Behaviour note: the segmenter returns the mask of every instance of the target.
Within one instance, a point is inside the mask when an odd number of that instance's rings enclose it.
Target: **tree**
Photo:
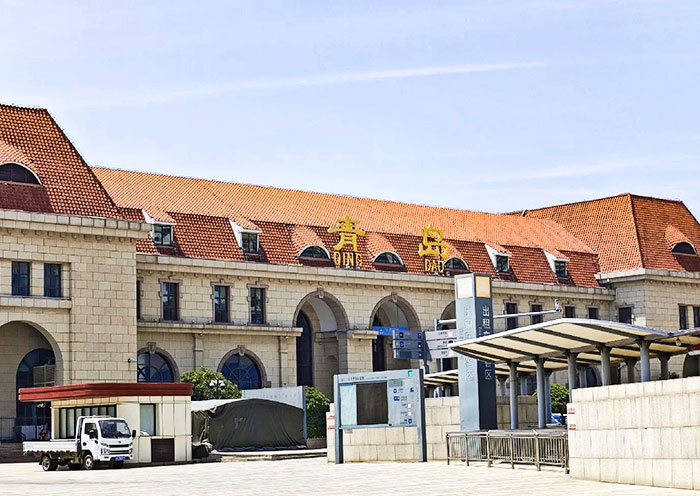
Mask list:
[[[223,381],[223,387],[219,386],[219,399],[236,399],[241,397],[241,392],[239,388],[230,381],[224,377],[221,373],[202,367],[202,368],[186,372],[181,377],[181,382],[187,383],[191,383],[193,387],[192,401],[216,399],[216,386],[210,386],[211,382],[217,380]]]
[[[325,415],[329,408],[329,399],[321,392],[315,388],[308,386],[306,388],[305,398],[307,413],[307,437],[311,438],[326,437],[326,419]]]
[[[569,400],[569,394],[567,388],[559,384],[552,383],[550,387],[551,403],[551,407],[552,413],[566,414],[567,404]],[[537,395],[537,390],[532,394],[535,398]]]

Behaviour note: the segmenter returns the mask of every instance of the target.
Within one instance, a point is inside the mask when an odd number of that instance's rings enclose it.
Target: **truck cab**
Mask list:
[[[83,454],[83,465],[87,470],[86,457],[90,453],[93,462],[111,462],[115,468],[123,465],[125,460],[133,458],[133,435],[125,419],[106,417],[79,417],[76,431],[80,437],[79,442],[79,449]]]
[[[64,441],[24,442],[24,454],[38,454],[42,468],[46,471],[56,470],[57,467],[66,465],[73,470],[84,468],[91,471],[99,463],[110,463],[113,468],[121,468],[125,461],[133,459],[133,443],[135,436],[135,431],[131,431],[125,419],[106,416],[81,416],[76,420],[75,439]]]

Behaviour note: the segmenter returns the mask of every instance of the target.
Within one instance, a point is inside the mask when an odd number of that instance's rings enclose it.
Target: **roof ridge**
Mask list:
[[[607,196],[603,197],[576,201],[540,207],[532,208],[527,208],[503,213],[509,215],[521,215],[524,211],[527,215],[528,212],[548,209],[580,204],[585,203],[590,203],[618,198],[626,196],[632,196],[631,192],[619,193],[621,194]]]
[[[0,107],[2,107],[10,109],[14,109],[34,111],[44,112],[49,113],[47,108],[43,107],[38,107],[28,106],[13,104],[0,103]]]
[[[131,170],[122,168],[116,168],[101,166],[91,166],[91,168],[99,169],[109,171],[119,171],[128,173],[167,177],[169,178],[182,179],[230,185],[241,185],[259,188],[264,188],[276,190],[337,197],[350,198],[356,199],[391,203],[401,205],[416,206],[446,210],[457,212],[466,212],[497,216],[501,216],[506,214],[470,209],[465,209],[420,203],[415,203],[404,201],[382,199],[380,198],[354,195],[349,193],[333,193],[276,186],[240,182],[217,180],[219,179],[207,179],[188,176]],[[547,220],[545,219],[536,219],[539,220]],[[211,192],[209,188],[206,189]]]
[[[46,109],[42,109],[43,111],[48,117],[51,123],[65,139],[69,147],[76,155],[79,161],[84,165],[94,182],[112,207],[117,218],[121,218],[118,206],[94,172],[91,167],[84,158],[76,146],[51,113]]]
[[[633,198],[635,197],[631,194],[627,194],[629,201],[632,214],[632,219],[635,231],[635,236],[637,243],[637,251],[638,249],[641,265],[642,267],[646,267],[644,251],[642,248],[642,241],[640,236],[635,207]]]

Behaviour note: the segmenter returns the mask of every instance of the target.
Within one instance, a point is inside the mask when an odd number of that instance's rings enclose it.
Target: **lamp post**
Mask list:
[[[219,379],[212,379],[209,384],[210,387],[215,387],[216,389],[216,399],[219,399],[220,393],[220,388],[224,387],[225,386],[225,382],[223,380]]]

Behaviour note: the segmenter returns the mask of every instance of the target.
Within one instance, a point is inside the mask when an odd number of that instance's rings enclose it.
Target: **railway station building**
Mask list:
[[[558,299],[565,316],[626,322],[669,331],[700,326],[700,224],[682,202],[626,194],[600,199],[506,214],[496,214],[129,171],[129,164],[112,164],[125,169],[90,167],[46,110],[0,105],[0,439],[20,428],[40,425],[49,419],[48,406],[18,402],[17,391],[23,387],[103,382],[177,382],[183,372],[201,367],[217,370],[242,388],[294,385],[313,385],[331,397],[333,374],[419,366],[418,362],[392,358],[391,329],[432,330],[436,319],[454,318],[453,275],[475,272],[492,275],[495,314],[550,310]],[[669,370],[679,376],[700,375],[696,356],[672,357]],[[537,322],[537,316],[497,320],[496,332]],[[428,363],[432,370],[455,368],[449,358]],[[583,371],[589,386],[601,383],[597,369]],[[631,361],[617,368],[616,381],[626,382]]]

